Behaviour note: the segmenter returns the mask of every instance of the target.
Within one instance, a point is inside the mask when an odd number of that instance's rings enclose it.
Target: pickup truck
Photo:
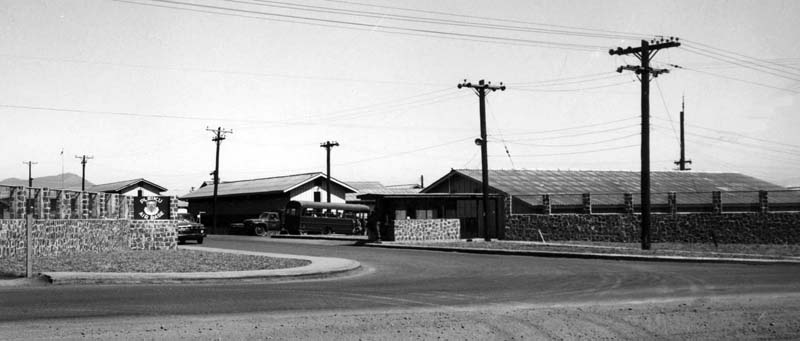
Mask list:
[[[244,220],[242,223],[235,223],[230,225],[230,230],[232,233],[243,234],[248,234],[262,236],[266,236],[271,231],[282,232],[282,226],[279,213],[277,212],[263,212],[256,218]]]
[[[182,213],[178,215],[178,222],[176,227],[178,238],[178,244],[184,244],[186,240],[195,240],[197,244],[202,244],[206,234],[204,225],[196,222],[193,216],[187,213]]]

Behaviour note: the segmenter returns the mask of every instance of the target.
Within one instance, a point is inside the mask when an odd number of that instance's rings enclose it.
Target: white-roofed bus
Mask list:
[[[365,233],[367,217],[370,211],[369,207],[365,205],[355,204],[329,203],[305,201],[291,201],[286,205],[284,221],[284,227],[289,234],[354,234],[361,235]]]

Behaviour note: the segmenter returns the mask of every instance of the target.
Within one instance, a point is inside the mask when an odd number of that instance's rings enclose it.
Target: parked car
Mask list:
[[[183,244],[187,240],[195,240],[197,244],[202,244],[206,234],[204,225],[196,222],[192,215],[185,213],[178,213],[178,219],[179,221],[177,225],[178,241],[179,244]]]
[[[261,213],[257,218],[243,220],[243,223],[235,223],[230,225],[230,232],[238,234],[248,234],[262,236],[266,236],[271,231],[278,232],[282,232],[282,226],[279,212],[273,212],[269,211]]]

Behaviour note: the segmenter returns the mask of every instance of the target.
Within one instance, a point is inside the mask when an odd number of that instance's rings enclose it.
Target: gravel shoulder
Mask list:
[[[26,338],[161,339],[275,339],[356,340],[464,339],[473,340],[578,339],[665,340],[682,339],[796,339],[800,332],[800,296],[750,296],[676,299],[644,302],[590,302],[559,305],[500,305],[473,307],[438,307],[381,311],[352,311],[342,310],[333,312],[272,314],[268,313],[202,316],[173,316],[168,319],[153,317],[129,317],[47,321],[0,324],[0,339]]]

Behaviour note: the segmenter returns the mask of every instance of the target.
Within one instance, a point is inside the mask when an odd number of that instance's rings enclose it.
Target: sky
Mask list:
[[[686,153],[693,171],[742,173],[785,186],[800,185],[800,29],[799,1],[552,1],[226,0],[88,0],[72,1],[0,0],[0,143],[4,156],[0,162],[0,178],[27,178],[27,161],[34,161],[32,177],[81,172],[80,155],[89,155],[85,177],[96,184],[144,178],[170,189],[169,194],[181,195],[211,179],[215,158],[214,128],[230,131],[220,145],[220,177],[223,182],[313,172],[326,172],[325,141],[339,142],[331,151],[331,176],[344,181],[379,181],[385,185],[431,183],[453,169],[480,168],[481,155],[474,141],[480,134],[478,96],[470,89],[456,87],[465,80],[506,84],[506,90],[488,93],[486,107],[490,169],[640,170],[641,86],[633,71],[616,72],[621,65],[640,65],[636,56],[610,56],[608,49],[640,45],[643,40],[677,37],[682,46],[660,50],[650,66],[670,71],[650,81],[651,171],[674,170],[680,156],[679,123],[682,99],[685,103]]]

